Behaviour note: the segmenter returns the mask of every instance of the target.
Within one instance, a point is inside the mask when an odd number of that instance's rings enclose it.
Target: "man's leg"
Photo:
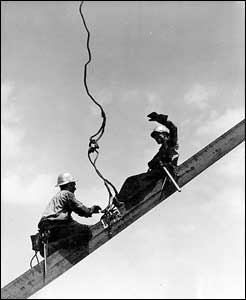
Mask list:
[[[124,202],[125,206],[127,210],[131,208],[133,206],[142,201],[145,195],[151,191],[155,185],[158,179],[160,179],[164,174],[162,170],[154,170],[152,171],[132,176],[126,179],[119,193],[118,198],[119,201]]]
[[[73,221],[66,224],[57,224],[54,226],[50,228],[51,234],[48,245],[48,255],[50,255],[56,251],[60,249],[70,249],[79,247],[83,247],[83,248],[88,246],[88,243],[92,236],[92,234],[89,226],[82,224],[79,223],[73,220]]]

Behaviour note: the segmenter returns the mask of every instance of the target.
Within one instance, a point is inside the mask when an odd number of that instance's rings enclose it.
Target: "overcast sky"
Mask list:
[[[97,164],[99,169],[119,190],[126,177],[146,171],[148,162],[158,150],[159,146],[148,136],[155,125],[146,118],[147,114],[153,111],[165,114],[178,126],[181,163],[243,119],[245,115],[244,97],[245,28],[244,1],[85,1],[83,11],[91,36],[90,43],[92,60],[88,67],[87,81],[90,92],[103,107],[107,117],[106,130],[100,142],[100,154]],[[33,253],[29,236],[36,232],[38,222],[47,203],[57,191],[55,187],[57,176],[62,172],[70,172],[79,180],[75,196],[87,206],[98,204],[105,208],[108,200],[107,191],[89,162],[87,155],[89,137],[99,129],[102,121],[98,107],[88,98],[83,85],[83,67],[88,58],[86,46],[87,35],[80,16],[79,1],[1,1],[1,138],[2,186],[1,257],[2,287],[27,270]],[[244,298],[244,268],[245,262],[244,249],[245,195],[244,180],[245,144],[244,142],[183,188],[181,193],[176,193],[57,279],[31,297],[35,299],[46,298],[163,298]],[[95,224],[101,215],[88,219],[73,216],[80,223]]]

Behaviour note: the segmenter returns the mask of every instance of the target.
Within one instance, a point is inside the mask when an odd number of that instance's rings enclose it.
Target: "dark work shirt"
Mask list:
[[[169,139],[166,144],[166,145],[163,144],[160,148],[158,152],[152,159],[148,164],[148,165],[151,170],[155,169],[159,169],[162,167],[161,166],[160,162],[164,164],[170,164],[174,166],[177,166],[178,158],[179,157],[178,148],[177,128],[171,121],[167,121],[162,123],[162,125],[165,125],[169,130]]]

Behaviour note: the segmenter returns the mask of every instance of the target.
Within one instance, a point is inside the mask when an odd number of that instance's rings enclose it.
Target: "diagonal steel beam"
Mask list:
[[[153,190],[145,196],[141,202],[133,208],[125,213],[121,219],[110,228],[103,229],[101,222],[99,222],[93,226],[93,236],[88,245],[88,249],[71,251],[65,250],[58,251],[47,258],[47,266],[48,272],[45,281],[43,279],[44,261],[37,265],[20,276],[1,289],[1,299],[26,299],[69,269],[121,231],[171,195],[176,192],[175,187],[171,186],[161,194],[162,180],[159,180]],[[179,187],[183,186],[225,155],[245,140],[245,120],[243,120],[194,155],[179,166],[178,171],[180,176],[178,181]]]

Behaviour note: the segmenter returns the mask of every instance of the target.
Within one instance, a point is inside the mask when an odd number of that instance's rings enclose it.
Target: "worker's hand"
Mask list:
[[[155,113],[157,112],[153,112],[148,115],[146,116],[150,118],[149,121],[156,121],[160,123],[165,122],[167,121],[168,117],[168,115],[161,114]]]
[[[100,206],[96,205],[92,206],[92,212],[94,213],[98,213],[102,210]]]

